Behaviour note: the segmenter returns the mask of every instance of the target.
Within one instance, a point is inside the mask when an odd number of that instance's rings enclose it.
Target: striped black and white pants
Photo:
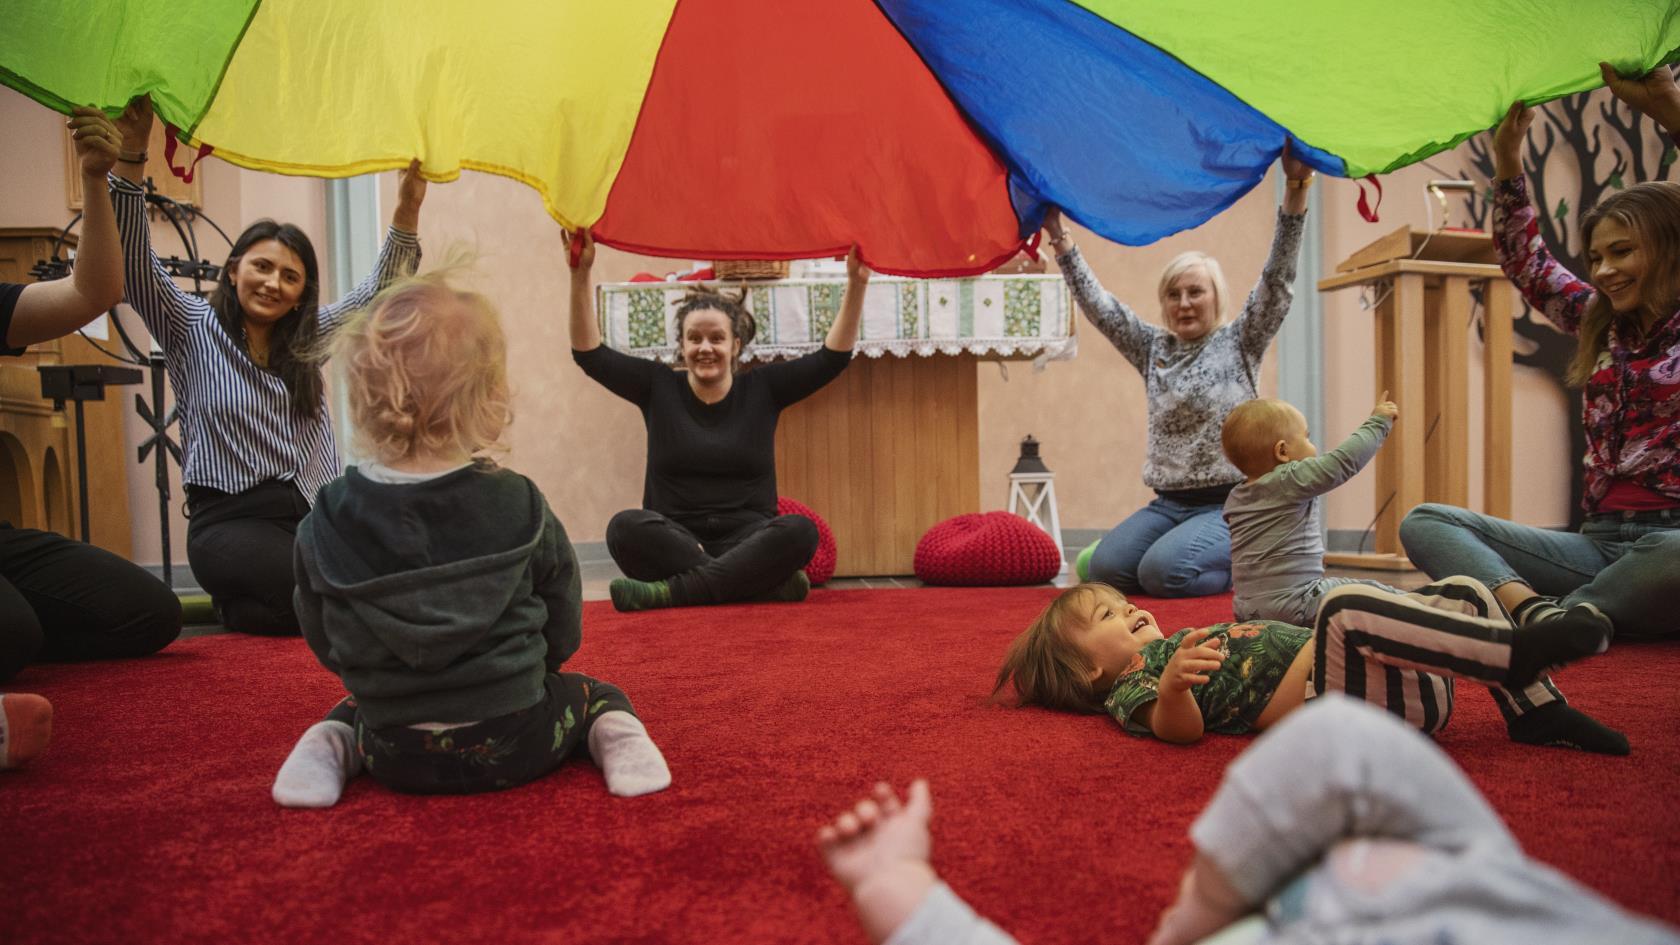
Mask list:
[[[1514,624],[1492,592],[1477,580],[1456,575],[1409,593],[1362,583],[1334,588],[1321,599],[1315,622],[1315,648],[1311,695],[1342,692],[1384,708],[1428,734],[1442,730],[1451,717],[1455,677],[1487,685],[1507,722],[1551,702],[1567,702],[1545,674],[1521,691],[1502,687],[1509,666]]]

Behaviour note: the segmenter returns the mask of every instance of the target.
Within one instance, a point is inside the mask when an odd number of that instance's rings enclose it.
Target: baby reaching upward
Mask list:
[[[1242,403],[1225,418],[1221,441],[1228,458],[1248,479],[1231,490],[1224,509],[1232,543],[1233,611],[1239,620],[1309,625],[1317,619],[1329,593],[1352,585],[1365,589],[1356,596],[1362,609],[1384,609],[1408,615],[1392,626],[1426,616],[1415,611],[1420,600],[1428,610],[1441,600],[1427,589],[1414,595],[1373,581],[1325,577],[1320,497],[1355,476],[1375,456],[1399,414],[1385,391],[1368,419],[1339,446],[1319,456],[1302,412],[1283,400],[1257,399]],[[1513,741],[1542,745],[1557,744],[1613,753],[1627,750],[1623,736],[1571,708],[1547,676],[1541,674],[1522,687],[1490,686]],[[1591,604],[1583,604],[1548,619],[1564,619],[1564,637],[1579,630],[1582,640],[1609,639],[1612,623]],[[1435,681],[1436,699],[1414,694],[1419,704],[1410,716],[1432,732],[1432,719],[1451,692],[1444,679]],[[1485,616],[1512,625],[1501,604],[1488,593]],[[1386,691],[1393,678],[1378,675],[1371,684]]]
[[[1399,410],[1384,394],[1368,419],[1340,445],[1321,456],[1312,441],[1304,415],[1290,403],[1274,399],[1254,399],[1239,405],[1225,418],[1221,440],[1227,458],[1248,478],[1228,495],[1223,513],[1231,533],[1234,612],[1239,620],[1270,619],[1305,625],[1313,619],[1320,598],[1329,590],[1353,580],[1324,578],[1321,496],[1351,479],[1371,461],[1391,430]]]

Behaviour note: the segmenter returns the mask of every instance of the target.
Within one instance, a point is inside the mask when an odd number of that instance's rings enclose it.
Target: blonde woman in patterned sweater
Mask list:
[[[1064,230],[1059,211],[1052,209],[1044,221],[1059,265],[1081,311],[1144,377],[1148,402],[1148,444],[1143,466],[1143,481],[1156,492],[1156,498],[1115,527],[1093,548],[1087,576],[1127,592],[1162,597],[1183,597],[1222,593],[1230,588],[1230,537],[1220,512],[1227,493],[1246,478],[1225,459],[1221,445],[1221,426],[1230,409],[1259,395],[1255,383],[1261,359],[1289,310],[1312,171],[1285,150],[1281,160],[1288,184],[1271,251],[1259,281],[1236,319],[1224,321],[1228,293],[1217,260],[1198,251],[1181,254],[1164,269],[1158,289],[1164,327],[1146,323],[1102,287]]]

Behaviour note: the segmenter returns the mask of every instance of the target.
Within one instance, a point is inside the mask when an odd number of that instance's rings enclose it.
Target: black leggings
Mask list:
[[[642,581],[668,581],[674,604],[684,605],[725,603],[750,599],[770,591],[807,565],[817,550],[819,536],[815,524],[804,516],[786,515],[743,523],[739,518],[695,521],[688,528],[655,511],[637,509],[619,512],[609,522],[606,539],[609,553],[624,575]]]
[[[581,745],[587,750],[588,731],[603,712],[616,711],[634,712],[626,696],[616,686],[577,673],[557,672],[545,676],[543,698],[530,708],[472,724],[436,731],[400,726],[377,728],[367,725],[352,698],[343,699],[326,717],[354,727],[358,749],[370,774],[381,783],[398,791],[427,794],[467,794],[512,787],[532,781],[558,768]]]
[[[197,485],[187,485],[189,520],[187,547],[189,563],[202,588],[210,594],[224,626],[233,630],[264,635],[296,635],[301,631],[293,607],[295,584],[293,551],[298,523],[310,508],[295,484],[269,480],[236,495]]]
[[[113,553],[50,532],[13,528],[0,522],[0,681],[8,679],[33,660],[81,660],[146,656],[163,648],[177,637],[181,629],[181,605],[173,592],[150,573]]]

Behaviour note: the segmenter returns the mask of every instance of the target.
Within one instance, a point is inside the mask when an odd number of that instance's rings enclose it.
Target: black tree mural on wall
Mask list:
[[[1588,272],[1578,224],[1581,209],[1595,206],[1602,198],[1633,183],[1671,178],[1676,168],[1676,151],[1657,124],[1602,89],[1558,99],[1539,108],[1522,153],[1531,196],[1535,204],[1540,235],[1554,257],[1583,279]],[[1568,404],[1571,468],[1570,529],[1582,524],[1583,469],[1579,460],[1585,453],[1581,392],[1563,380],[1576,345],[1573,338],[1560,333],[1526,304],[1513,329],[1520,341],[1513,356],[1514,364],[1541,369],[1564,391]],[[1469,163],[1481,181],[1492,181],[1494,170],[1490,135],[1480,135],[1467,142]],[[1487,229],[1491,221],[1491,184],[1466,199],[1465,211],[1472,227]],[[1571,167],[1560,169],[1556,159]]]

